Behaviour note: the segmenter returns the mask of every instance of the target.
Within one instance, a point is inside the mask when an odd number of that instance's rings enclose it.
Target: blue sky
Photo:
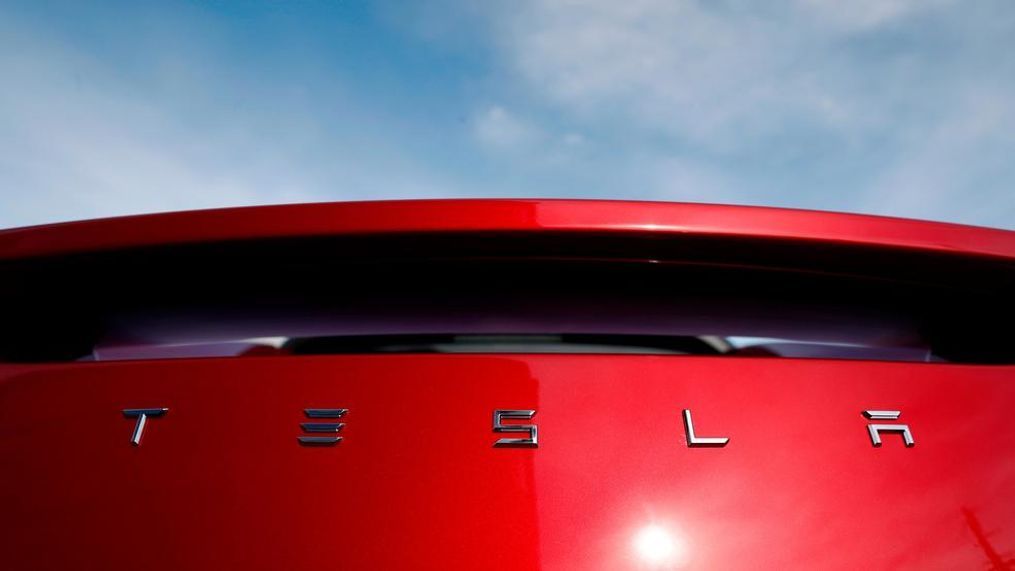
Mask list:
[[[736,203],[897,215],[1015,229],[1015,6],[1008,0],[789,0],[785,1],[571,0],[364,2],[349,0],[152,2],[2,1],[0,9],[0,227],[143,212],[287,202],[442,197],[572,197]]]

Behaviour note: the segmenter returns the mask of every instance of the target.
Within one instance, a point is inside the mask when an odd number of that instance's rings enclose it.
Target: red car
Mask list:
[[[0,569],[274,570],[379,569],[1009,569],[1015,560],[1015,232],[845,214],[687,204],[522,200],[453,200],[304,205],[173,213],[0,231]]]

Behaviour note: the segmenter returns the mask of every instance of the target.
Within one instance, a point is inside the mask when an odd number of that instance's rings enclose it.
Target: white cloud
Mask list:
[[[507,69],[527,87],[527,96],[580,127],[606,133],[636,149],[636,155],[619,151],[612,162],[638,163],[655,185],[651,192],[678,200],[693,186],[701,199],[884,213],[1012,226],[1012,219],[995,214],[1015,209],[1015,165],[1000,158],[1015,153],[1009,110],[1015,100],[1015,61],[1007,55],[1015,51],[1015,15],[1003,2],[974,6],[949,0],[787,0],[772,2],[709,2],[689,0],[533,0],[501,4],[488,15]]]
[[[501,150],[515,150],[529,147],[539,140],[543,138],[543,134],[533,125],[515,116],[499,105],[492,105],[479,112],[474,118],[473,127],[476,138],[484,145]]]
[[[861,0],[847,1],[807,0],[751,4],[689,1],[685,0],[581,1],[536,0],[511,6],[495,14],[503,37],[501,45],[512,66],[537,94],[551,102],[589,117],[611,117],[635,121],[640,128],[663,132],[723,150],[785,129],[788,125],[810,122],[822,128],[852,129],[889,118],[895,101],[888,92],[871,98],[869,85],[853,82],[867,74],[856,66],[866,64],[837,56],[837,50],[856,35],[922,10],[931,10],[938,3],[903,0]]]
[[[648,161],[645,167],[647,188],[652,189],[653,199],[687,202],[700,202],[729,204],[744,203],[746,199],[737,192],[735,180],[716,169],[699,162],[673,156],[664,158],[655,157]]]
[[[843,30],[853,31],[871,29],[897,21],[916,12],[942,6],[955,0],[797,0],[797,5],[811,16],[816,17],[822,24],[835,26]]]
[[[907,149],[873,183],[866,193],[861,209],[911,217],[945,218],[957,221],[1012,227],[1015,219],[1015,181],[1012,177],[1012,157],[1015,152],[1015,111],[1012,107],[1011,94],[978,90],[969,94],[938,122],[913,132]]]

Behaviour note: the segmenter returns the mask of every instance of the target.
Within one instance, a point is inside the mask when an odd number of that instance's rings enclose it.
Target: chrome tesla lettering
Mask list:
[[[158,417],[163,415],[170,409],[161,408],[125,409],[122,411],[125,417],[132,418],[137,418],[131,440],[131,444],[135,446],[139,446],[141,441],[142,436],[149,417]]]
[[[304,409],[304,414],[311,421],[299,423],[304,434],[297,437],[299,443],[309,445],[336,445],[344,439],[339,435],[346,423],[331,420],[344,418],[350,409],[338,408]],[[534,424],[505,423],[505,421],[533,419],[537,411],[529,409],[495,409],[493,413],[492,431],[496,433],[525,434],[524,438],[499,438],[494,443],[494,447],[538,447],[538,426]],[[898,423],[902,411],[869,409],[861,411],[864,417],[872,421],[894,421],[868,423],[867,428],[873,447],[883,446],[882,433],[899,433],[906,447],[913,447],[915,443],[909,424]],[[687,447],[725,447],[731,438],[723,436],[698,436],[695,431],[691,409],[682,409],[682,416]],[[123,416],[137,419],[130,441],[132,445],[139,446],[149,418],[163,417],[168,411],[168,407],[122,409]]]
[[[346,424],[339,422],[307,422],[299,424],[304,432],[314,434],[332,434],[332,436],[299,436],[298,440],[301,444],[316,445],[333,445],[341,441],[342,437],[336,435]],[[349,409],[305,409],[304,412],[307,417],[313,419],[335,419],[344,417]]]
[[[881,432],[897,432],[901,433],[906,447],[912,447],[915,443],[912,434],[908,425],[904,424],[868,424],[867,426],[870,438],[874,447],[878,447],[882,446]],[[889,420],[896,421],[900,416],[902,411],[894,410],[865,410],[861,413],[868,419],[873,420]]]
[[[684,409],[682,412],[686,441],[688,447],[724,447],[729,441],[729,437],[700,437],[695,434],[691,412],[689,409]]]
[[[530,419],[536,414],[536,410],[506,410],[498,409],[493,412],[493,431],[497,433],[527,433],[529,438],[500,438],[493,445],[497,447],[538,447],[538,425],[507,424],[502,423],[504,419],[514,419],[525,420]]]

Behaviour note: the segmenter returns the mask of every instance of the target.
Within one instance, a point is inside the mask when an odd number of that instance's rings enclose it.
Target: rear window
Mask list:
[[[7,263],[0,267],[5,320],[0,338],[0,359],[16,362],[37,362],[171,358],[413,353],[618,353],[739,357],[868,359],[924,362],[1015,363],[1010,325],[1013,314],[1007,269],[988,272],[968,267],[970,279],[944,272],[945,279],[926,279],[934,263],[921,262],[919,271],[884,260],[872,271],[858,271],[864,256],[826,252],[801,260],[782,252],[778,260],[749,244],[728,245],[723,256],[700,256],[686,243],[676,252],[652,243],[649,248],[603,242],[597,252],[586,247],[595,240],[547,247],[528,239],[516,244],[503,238],[461,236],[438,244],[423,238],[384,243],[328,240],[230,244],[141,250]]]

